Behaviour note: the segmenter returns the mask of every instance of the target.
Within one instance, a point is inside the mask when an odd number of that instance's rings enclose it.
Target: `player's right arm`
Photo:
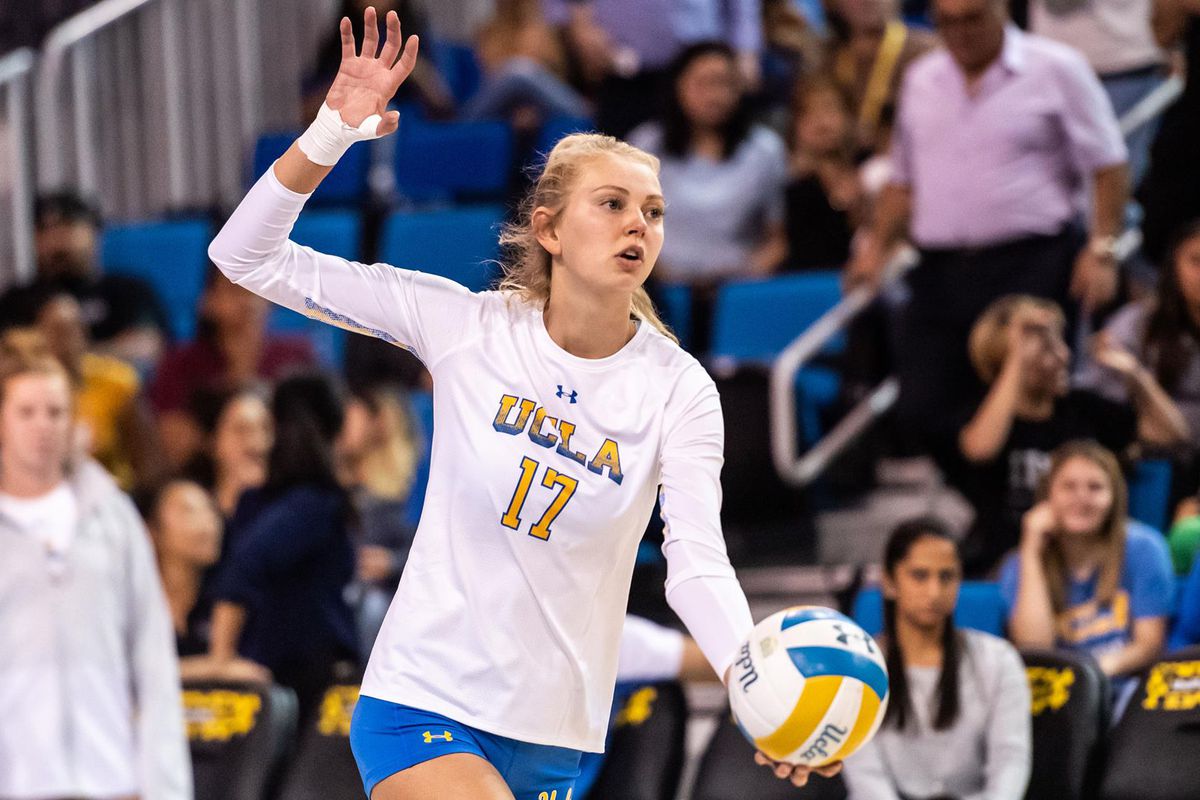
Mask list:
[[[274,302],[309,316],[357,332],[367,334],[414,351],[430,368],[446,350],[462,340],[465,318],[474,307],[474,296],[462,286],[442,278],[380,264],[361,264],[318,252],[290,241],[287,237],[311,193],[351,143],[394,132],[398,123],[398,113],[386,111],[386,104],[409,73],[416,59],[417,42],[413,36],[400,56],[401,33],[397,16],[388,14],[388,39],[379,53],[375,10],[367,9],[362,55],[356,55],[348,18],[341,22],[343,50],[342,65],[316,121],[251,189],[209,247],[209,257],[230,280]]]

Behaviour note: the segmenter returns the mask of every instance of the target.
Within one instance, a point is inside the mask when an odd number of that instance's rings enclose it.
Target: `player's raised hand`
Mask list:
[[[381,136],[394,132],[398,128],[399,113],[386,111],[387,104],[415,68],[420,39],[414,35],[403,42],[399,17],[395,11],[388,12],[386,41],[380,49],[376,10],[369,6],[364,13],[364,33],[361,52],[357,51],[350,19],[344,16],[340,23],[342,54],[339,70],[326,97],[326,105],[340,113],[345,124],[356,128],[374,114],[381,117],[376,133]]]

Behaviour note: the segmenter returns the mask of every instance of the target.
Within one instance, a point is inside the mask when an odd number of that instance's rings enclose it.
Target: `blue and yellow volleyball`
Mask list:
[[[829,608],[801,606],[779,611],[760,622],[740,648],[729,678],[731,710],[740,730],[755,747],[774,760],[810,766],[820,766],[845,759],[873,737],[885,714],[889,691],[886,663],[878,643],[851,619]]]

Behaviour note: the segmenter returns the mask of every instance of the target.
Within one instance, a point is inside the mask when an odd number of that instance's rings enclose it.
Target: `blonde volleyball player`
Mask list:
[[[753,626],[748,605],[727,558],[719,522],[723,430],[718,395],[706,372],[667,335],[642,288],[663,245],[663,206],[655,158],[614,139],[592,135],[569,136],[552,151],[518,225],[502,236],[515,254],[500,290],[473,294],[449,280],[387,265],[352,263],[293,244],[287,237],[307,198],[350,144],[396,131],[399,116],[385,106],[416,63],[416,37],[402,49],[399,20],[391,13],[381,51],[374,9],[367,9],[361,55],[356,55],[349,19],[342,19],[343,62],[316,121],[251,190],[210,247],[210,256],[233,281],[287,307],[413,350],[434,376],[435,433],[428,491],[415,544],[367,668],[350,736],[367,792],[375,800],[433,800],[449,797],[483,800],[570,800],[581,752],[603,750],[628,591],[637,546],[660,491],[666,521],[667,597],[718,674],[726,676],[737,647]],[[778,775],[803,785],[809,771],[775,764]]]

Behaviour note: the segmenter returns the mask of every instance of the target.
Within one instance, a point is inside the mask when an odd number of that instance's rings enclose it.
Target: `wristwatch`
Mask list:
[[[1092,255],[1115,263],[1119,260],[1118,255],[1117,236],[1093,236],[1089,241],[1088,248]]]

